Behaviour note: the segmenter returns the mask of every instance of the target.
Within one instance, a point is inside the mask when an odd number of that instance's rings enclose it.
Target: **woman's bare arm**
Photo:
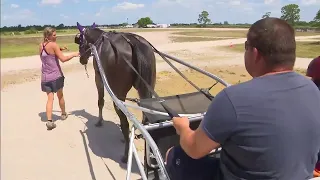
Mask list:
[[[59,58],[61,62],[65,62],[70,60],[74,57],[78,56],[79,53],[73,53],[67,56],[63,55],[63,54],[58,44],[54,43],[52,45],[55,53],[58,58]]]

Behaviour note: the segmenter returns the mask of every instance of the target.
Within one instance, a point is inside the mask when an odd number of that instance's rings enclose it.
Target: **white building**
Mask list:
[[[166,28],[170,27],[170,24],[157,24],[156,26],[159,28]]]
[[[147,28],[153,28],[158,27],[156,25],[152,24],[147,24]]]
[[[126,28],[133,28],[133,25],[129,24],[124,27]]]

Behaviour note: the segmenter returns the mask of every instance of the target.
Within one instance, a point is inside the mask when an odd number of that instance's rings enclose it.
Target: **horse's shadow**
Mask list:
[[[86,127],[82,130],[80,130],[80,133],[83,138],[85,148],[88,162],[92,178],[95,179],[91,162],[89,154],[87,151],[87,145],[85,135],[87,136],[88,141],[88,145],[92,152],[97,156],[110,159],[118,163],[121,168],[127,169],[127,164],[122,163],[121,159],[124,153],[125,143],[124,145],[123,139],[124,139],[119,126],[112,121],[104,120],[103,122],[103,126],[99,127],[96,127],[95,124],[98,120],[98,117],[93,115],[89,113],[84,110],[77,110],[68,113],[71,115],[73,115],[81,119],[87,119],[87,122],[83,121]],[[132,160],[132,164],[131,173],[141,174],[135,161],[134,156]],[[42,119],[40,120],[45,121],[46,114],[45,113],[39,113],[39,115]],[[112,177],[116,179],[105,161],[104,163]],[[53,115],[53,120],[57,120],[61,118],[56,115]],[[66,121],[68,121],[69,117]]]

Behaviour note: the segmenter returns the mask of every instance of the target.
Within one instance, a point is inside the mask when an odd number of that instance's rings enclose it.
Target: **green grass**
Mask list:
[[[26,56],[34,55],[38,54],[38,48],[42,38],[38,37],[28,38],[14,38],[10,37],[12,38],[1,38],[1,46],[0,44],[1,52],[1,58],[8,58]],[[73,42],[74,40],[74,36],[63,36],[59,37],[58,35],[57,42],[60,46],[66,46],[68,47],[70,51],[75,51],[78,49],[78,45]]]
[[[42,37],[42,31],[37,31],[39,32],[29,34],[25,34],[25,32],[21,32],[15,33],[15,36],[12,36],[10,32],[7,32],[1,33],[1,39],[4,38],[17,38],[34,37]],[[79,32],[77,29],[67,29],[63,30],[57,30],[57,34],[62,35],[71,34],[75,34]]]
[[[296,53],[297,57],[306,58],[313,58],[319,56],[320,48],[320,41],[318,42],[302,42],[298,41],[300,42],[296,42],[297,47],[296,48]],[[236,44],[231,48],[228,46],[224,46],[220,48],[226,49],[237,52],[244,52],[244,44]]]
[[[243,30],[227,31],[206,30],[204,30],[198,29],[200,30],[196,30],[182,31],[172,33],[172,34],[188,36],[198,36],[217,37],[228,37],[241,38],[245,38],[247,33],[247,30]],[[296,36],[309,36],[320,35],[320,32],[296,32]]]
[[[173,34],[184,35],[186,36],[182,37],[170,37],[172,41],[177,42],[186,42],[207,41],[211,41],[224,39],[226,38],[219,38],[220,37],[226,37],[241,38],[246,36],[247,30],[221,31],[217,31],[202,29],[197,30],[191,29],[183,29],[183,30],[167,28],[129,28],[127,29],[103,29],[107,31],[115,30],[121,32],[146,32],[169,31],[174,31]],[[42,34],[43,33],[39,32],[36,34],[18,35],[14,36],[6,35],[1,35],[1,41],[0,45],[1,51],[1,58],[6,58],[36,55],[38,54],[38,46],[42,39]],[[74,37],[77,32],[78,34],[78,29],[70,29],[68,30],[61,30],[57,31],[59,45],[62,46],[66,45],[72,52],[78,49],[78,46],[74,42]],[[320,35],[320,33],[304,32],[297,32],[298,36]],[[312,53],[319,52],[320,51],[316,51]],[[214,37],[219,37],[217,38],[212,38]],[[200,36],[202,37],[195,37]]]
[[[188,31],[176,32],[172,33],[172,34],[188,36],[199,36],[216,37],[240,37],[238,38],[246,37],[246,35],[247,31],[243,30],[231,31],[223,31],[205,30],[194,30],[192,31]]]
[[[150,32],[167,31],[177,31],[179,30],[168,28],[131,28],[115,29],[101,28],[105,31],[112,31],[114,30],[120,32]],[[12,36],[11,33],[7,32],[5,33],[1,33],[1,38],[10,38],[15,37],[13,38],[26,37],[42,37],[42,31],[38,31],[37,33],[30,34],[26,34],[23,32],[19,32],[19,34],[15,34],[15,36]],[[80,32],[79,31],[78,29],[67,29],[65,30],[57,30],[57,34],[60,35],[74,35]]]
[[[296,36],[311,36],[320,35],[320,32],[296,32],[296,34],[295,32]]]
[[[221,38],[205,37],[191,37],[171,36],[170,39],[174,42],[192,42],[207,41],[213,41],[220,40],[231,39],[229,38]]]

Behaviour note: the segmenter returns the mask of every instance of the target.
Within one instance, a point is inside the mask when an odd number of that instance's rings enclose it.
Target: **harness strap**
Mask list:
[[[211,96],[206,92],[204,91],[192,82],[180,71],[165,57],[148,41],[147,41],[150,46],[153,47],[154,51],[162,57],[175,71],[191,85],[195,88],[200,92],[201,92],[210,100],[212,100],[212,96]],[[139,41],[135,36],[135,35],[131,33],[127,33],[130,34]]]
[[[151,86],[146,82],[133,66],[127,59],[124,59],[125,61],[129,66],[139,77],[144,83],[149,90],[150,91],[153,93],[156,98],[157,99],[158,99],[160,103],[171,118],[175,117],[179,117],[178,113],[173,110],[170,108],[165,104],[164,105],[165,100],[164,99],[160,99],[159,95],[155,92]],[[134,46],[129,39],[122,34],[120,35],[130,44],[131,48],[134,48]],[[111,39],[110,42],[111,43],[112,43]]]
[[[160,103],[171,118],[175,117],[179,117],[178,113],[177,113],[170,108],[165,104],[164,105],[165,100],[160,98],[159,96],[147,82],[142,77],[128,60],[124,59],[125,61],[128,65],[138,76],[143,82],[145,84],[149,91],[153,92],[152,93],[155,97]],[[162,57],[172,68],[188,82],[200,92],[201,92],[210,100],[212,100],[212,96],[211,96],[202,90],[193,83],[185,76],[165,57],[149,42],[147,41],[152,48],[153,46],[154,51]],[[105,32],[103,32],[98,39],[93,45],[97,46],[96,45],[102,40],[103,42],[103,38],[102,37],[109,39],[110,44],[115,47],[113,43],[109,38],[109,37],[105,35]],[[125,33],[121,33],[121,35],[128,43],[131,47],[132,48],[134,48],[135,47],[127,37],[123,35]],[[139,41],[141,41],[135,37],[136,36],[131,33],[127,33],[129,34]],[[89,47],[89,49],[87,51],[91,49]]]

